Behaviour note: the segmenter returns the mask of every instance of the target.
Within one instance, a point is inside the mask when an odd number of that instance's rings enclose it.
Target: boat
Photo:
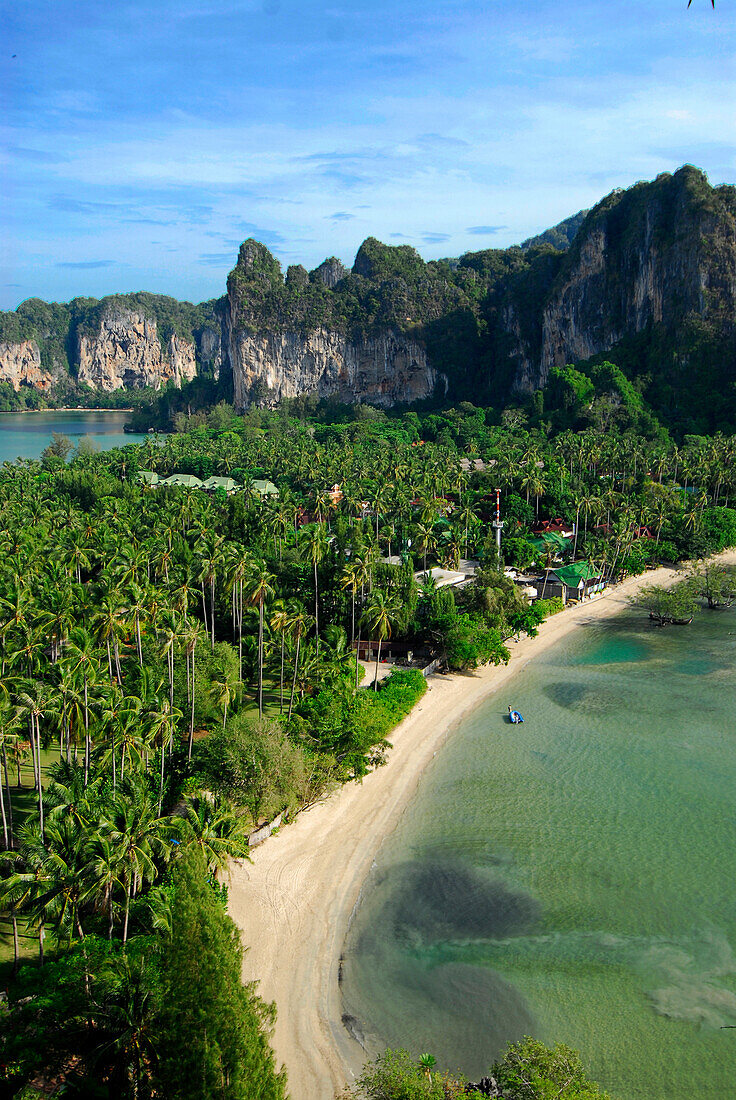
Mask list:
[[[513,710],[510,705],[508,708],[509,714],[509,719],[512,724],[516,724],[523,723],[524,720],[521,714],[517,710]]]

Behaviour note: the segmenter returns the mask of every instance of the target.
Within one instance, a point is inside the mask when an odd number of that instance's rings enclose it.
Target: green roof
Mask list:
[[[159,476],[156,472],[145,470],[139,470],[137,474],[137,479],[142,482],[151,486],[157,485],[159,481]]]
[[[189,488],[200,488],[203,483],[197,476],[189,474],[175,473],[162,480],[161,484],[172,486],[179,486]]]
[[[557,568],[551,574],[568,587],[578,587],[581,581],[591,580],[600,576],[600,571],[592,568],[588,562],[581,561]]]
[[[565,538],[557,532],[544,532],[538,536],[528,537],[527,540],[534,548],[545,553],[549,550],[564,550],[568,548],[569,544],[569,540]]]
[[[227,477],[212,476],[202,483],[202,488],[206,490],[214,490],[221,488],[227,492],[233,491],[238,488],[238,484],[234,479]]]
[[[274,495],[278,496],[278,489],[271,480],[257,479],[251,482],[251,488],[262,496],[267,495]]]

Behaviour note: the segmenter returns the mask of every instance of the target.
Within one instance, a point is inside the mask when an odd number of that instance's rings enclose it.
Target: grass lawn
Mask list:
[[[280,715],[280,685],[278,680],[271,680],[264,677],[263,692],[263,712],[265,717],[278,719]],[[239,710],[253,717],[258,717],[258,694],[256,686],[254,691],[244,693]],[[290,694],[290,683],[284,683],[284,715],[288,714],[288,709]]]

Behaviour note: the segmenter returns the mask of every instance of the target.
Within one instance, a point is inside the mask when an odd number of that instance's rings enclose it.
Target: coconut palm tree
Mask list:
[[[290,699],[287,720],[290,721],[292,713],[299,666],[300,649],[301,639],[308,630],[311,624],[311,620],[301,605],[295,601],[290,609],[290,616],[288,629],[292,637],[296,639],[296,646]]]
[[[263,670],[264,648],[264,609],[266,600],[274,596],[274,587],[275,577],[267,569],[263,562],[257,560],[252,563],[245,582],[245,590],[247,603],[251,606],[258,608],[258,699],[259,717],[263,716]]]
[[[391,637],[393,627],[400,613],[400,608],[396,597],[392,594],[387,595],[379,590],[375,590],[369,598],[362,615],[362,620],[370,631],[378,636],[378,642],[374,690],[378,688],[378,674],[382,641]]]
[[[315,631],[317,654],[319,651],[319,601],[318,578],[318,566],[325,557],[327,550],[327,542],[322,524],[311,524],[302,528],[299,534],[300,549],[305,559],[311,562],[313,567],[315,597],[314,602],[314,615]]]
[[[221,796],[208,792],[195,795],[185,795],[184,802],[183,820],[188,828],[191,840],[201,848],[209,871],[216,880],[220,872],[226,870],[229,859],[249,859],[249,826],[243,815]]]

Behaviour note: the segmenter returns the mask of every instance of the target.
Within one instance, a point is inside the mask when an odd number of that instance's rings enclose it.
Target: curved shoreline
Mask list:
[[[509,643],[512,656],[507,666],[487,667],[472,673],[430,677],[427,694],[391,735],[392,746],[388,765],[366,776],[362,782],[344,785],[324,801],[299,815],[293,824],[253,852],[253,863],[232,867],[228,907],[248,946],[242,974],[246,980],[259,979],[261,996],[277,1003],[278,1015],[273,1040],[277,1060],[287,1067],[291,1100],[333,1100],[358,1073],[364,1060],[362,1048],[343,1025],[340,989],[340,959],[349,923],[369,869],[382,842],[394,829],[415,792],[425,768],[462,718],[524,668],[533,657],[542,653],[576,628],[612,617],[628,606],[628,598],[646,583],[671,583],[681,574],[670,568],[662,568],[631,579],[585,604],[564,611],[542,623],[538,637]],[[720,559],[736,563],[736,551],[726,551]]]

